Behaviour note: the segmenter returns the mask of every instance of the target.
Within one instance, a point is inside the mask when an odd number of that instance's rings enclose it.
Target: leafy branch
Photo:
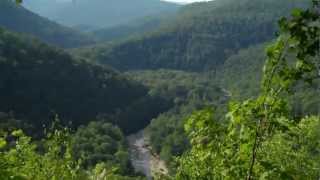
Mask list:
[[[318,148],[319,140],[315,140],[308,144],[295,140],[306,138],[302,127],[309,129],[316,128],[315,124],[319,123],[319,118],[309,118],[298,120],[288,120],[293,118],[289,112],[288,97],[300,83],[313,83],[319,76],[320,24],[319,3],[314,0],[313,8],[304,10],[298,9],[293,10],[291,18],[283,18],[279,21],[280,31],[278,40],[267,48],[267,60],[264,67],[260,94],[257,98],[247,100],[243,102],[231,102],[226,122],[215,121],[209,109],[195,113],[188,121],[186,125],[186,131],[191,141],[192,149],[179,160],[180,165],[176,179],[233,179],[237,178],[250,180],[258,178],[267,179],[298,179],[305,176],[319,178],[319,164],[311,161],[310,157],[320,158],[320,154],[313,154],[314,150]],[[288,166],[282,159],[305,163],[296,165]],[[299,149],[306,149],[310,148],[310,152]],[[317,137],[318,131],[312,131]]]

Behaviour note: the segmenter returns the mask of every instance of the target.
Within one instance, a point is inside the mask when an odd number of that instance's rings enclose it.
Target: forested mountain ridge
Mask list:
[[[33,13],[21,6],[16,4],[11,0],[0,0],[0,26],[8,29],[12,31],[29,34],[51,44],[66,48],[74,47],[78,47],[86,45],[93,44],[94,42],[92,38],[84,34],[70,28],[64,27],[58,24],[40,16]]]
[[[122,128],[126,132],[130,132],[135,131],[143,127],[155,116],[163,110],[169,105],[159,98],[156,100],[149,97],[147,88],[133,81],[128,80],[126,77],[109,68],[91,64],[75,59],[60,49],[45,44],[28,37],[23,37],[0,28],[0,111],[13,114],[16,118],[24,120],[35,127],[42,129],[42,125],[50,125],[56,114],[60,117],[62,124],[75,127],[85,124],[92,120],[99,118],[108,122],[114,123]],[[133,126],[130,123],[135,122]]]
[[[173,3],[164,1],[156,0],[137,0],[133,1],[129,0],[110,0],[106,1],[98,0],[81,0],[71,1],[72,0],[58,3],[51,3],[47,5],[47,9],[53,6],[55,13],[48,14],[48,18],[52,19],[64,25],[71,26],[77,26],[82,25],[89,26],[93,27],[97,29],[102,28],[108,28],[127,23],[134,20],[145,17],[145,16],[158,15],[176,12],[180,6],[180,5]],[[32,5],[31,1],[29,7],[33,10],[37,10],[35,1]],[[63,6],[58,8],[54,9],[55,6]],[[37,0],[40,1],[52,1],[50,0]]]
[[[120,70],[151,69],[165,68],[198,71],[206,70],[219,67],[223,63],[225,59],[234,54],[240,49],[256,44],[272,40],[277,30],[277,21],[280,17],[288,15],[293,7],[305,7],[310,3],[297,0],[293,1],[287,0],[282,1],[272,0],[261,0],[249,1],[245,0],[235,1],[228,1],[219,0],[211,2],[192,4],[183,8],[177,16],[175,21],[169,25],[162,28],[153,33],[124,41],[110,45],[94,47],[86,51],[87,56],[101,63],[108,64]]]

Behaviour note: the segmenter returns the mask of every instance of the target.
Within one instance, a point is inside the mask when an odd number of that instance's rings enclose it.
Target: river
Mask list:
[[[135,171],[143,173],[147,178],[148,180],[152,180],[153,175],[157,173],[165,174],[169,173],[164,162],[160,159],[158,155],[152,154],[152,152],[147,135],[143,132],[145,131],[141,131],[137,133],[129,136],[127,138],[129,145],[131,162],[135,170]]]

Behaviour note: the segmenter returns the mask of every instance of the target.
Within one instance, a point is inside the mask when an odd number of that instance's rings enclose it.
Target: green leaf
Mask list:
[[[300,17],[302,13],[302,10],[300,9],[293,9],[292,12],[292,16],[295,17]]]
[[[16,137],[20,137],[23,136],[23,131],[21,130],[16,130],[12,132],[12,135]]]
[[[7,143],[5,140],[6,139],[0,138],[0,149],[5,147]]]

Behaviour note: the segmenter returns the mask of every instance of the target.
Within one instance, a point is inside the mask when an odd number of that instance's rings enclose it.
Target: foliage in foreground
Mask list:
[[[234,177],[245,178],[250,161],[252,144],[251,134],[242,127],[237,134],[237,138],[230,131],[230,127],[222,125],[222,122],[213,121],[212,112],[209,110],[204,110],[196,113],[189,119],[189,123],[186,126],[192,145],[192,150],[187,153],[180,161],[180,165],[177,179],[213,179],[218,178],[229,179],[233,179]],[[311,179],[316,179],[319,177],[320,161],[320,140],[320,133],[319,129],[320,125],[320,117],[307,117],[296,123],[284,118],[277,120],[281,123],[281,129],[275,130],[273,136],[265,138],[260,146],[257,158],[259,161],[255,169],[256,178],[269,179],[304,179],[305,176]]]
[[[320,179],[320,133],[319,129],[320,123],[320,117],[310,116],[298,119],[289,113],[288,101],[287,97],[293,93],[296,87],[305,82],[311,84],[319,78],[320,25],[319,5],[319,1],[313,1],[315,8],[307,10],[294,9],[291,19],[281,19],[279,23],[281,34],[276,42],[267,49],[267,61],[264,68],[264,75],[260,95],[255,99],[250,99],[241,103],[231,103],[229,112],[227,116],[227,123],[214,120],[212,110],[205,110],[195,113],[188,121],[185,127],[191,141],[192,149],[181,158],[179,162],[180,166],[177,174],[176,179],[245,179],[249,180],[254,179]]]
[[[9,135],[0,139],[1,150],[0,157],[0,178],[5,180],[9,179],[74,179],[79,178],[79,164],[77,161],[73,161],[68,140],[68,135],[62,131],[55,131],[51,134],[49,134],[43,148],[46,150],[39,154],[37,151],[39,147],[34,143],[31,142],[31,138],[24,135],[22,131],[18,130],[19,131],[14,131]],[[16,139],[10,141],[6,139]]]
[[[125,180],[144,179],[141,177],[129,177],[120,175],[116,172],[118,168],[109,164],[100,163],[91,169],[87,170],[82,168],[81,160],[75,160],[72,154],[71,137],[66,128],[62,130],[55,130],[51,133],[48,133],[47,137],[38,143],[33,142],[30,137],[26,136],[21,130],[16,130],[9,134],[4,135],[0,137],[0,179],[5,180],[13,179],[16,180],[80,180]]]

